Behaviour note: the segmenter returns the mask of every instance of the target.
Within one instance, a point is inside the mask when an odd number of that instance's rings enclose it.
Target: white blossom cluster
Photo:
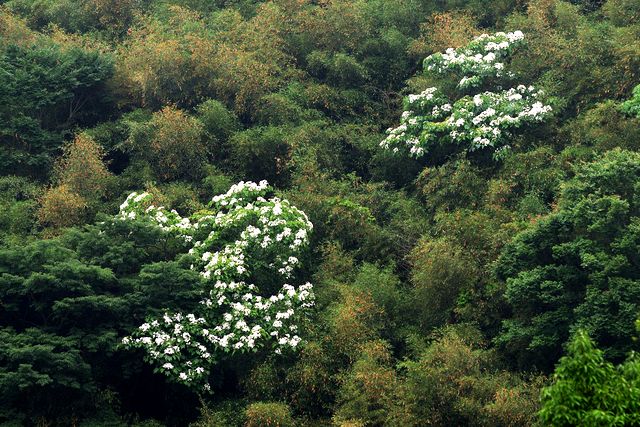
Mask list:
[[[150,219],[165,231],[169,231],[186,230],[190,228],[191,224],[188,218],[181,218],[176,210],[167,211],[162,207],[158,207],[151,205],[152,195],[146,192],[140,193],[132,192],[120,206],[120,210],[116,218],[127,220],[133,220],[137,218],[144,217]],[[147,208],[141,211],[140,207],[148,203]]]
[[[399,126],[387,130],[387,137],[379,144],[382,148],[391,150],[395,153],[407,151],[414,157],[423,156],[433,145],[452,143],[462,146],[465,152],[488,148],[493,150],[494,157],[499,157],[509,148],[508,139],[512,131],[525,125],[542,122],[551,115],[552,107],[543,103],[543,93],[532,86],[519,85],[512,88],[493,92],[489,91],[461,95],[458,99],[451,100],[435,87],[428,88],[419,94],[412,94],[405,98],[405,110],[402,115]],[[458,84],[458,89],[468,89],[479,86],[488,77],[499,78],[504,76],[504,62],[513,47],[524,40],[524,35],[520,30],[510,33],[485,34],[478,37],[465,47],[456,50],[449,48],[446,52],[432,55],[425,60],[426,73],[451,73],[465,75]]]
[[[191,268],[200,272],[203,286],[201,303],[189,314],[166,312],[162,319],[149,320],[122,341],[126,346],[145,349],[148,359],[156,365],[158,370],[176,381],[206,390],[210,389],[207,379],[216,358],[225,353],[254,351],[269,344],[278,355],[285,349],[296,349],[301,340],[298,334],[298,321],[301,313],[313,306],[314,298],[311,284],[307,283],[297,287],[285,283],[272,295],[263,295],[257,285],[247,283],[258,266],[275,278],[288,279],[299,262],[298,256],[308,244],[312,224],[304,213],[285,200],[275,197],[265,198],[271,190],[265,180],[259,183],[243,182],[236,184],[226,193],[213,198],[209,210],[199,213],[190,219],[182,218],[178,213],[149,205],[151,195],[132,193],[122,205],[118,217],[123,220],[149,220],[165,230],[176,234],[192,245],[188,252],[196,259]]]
[[[464,89],[479,86],[488,77],[503,77],[505,73],[505,66],[504,62],[513,49],[522,43],[525,35],[520,31],[508,32],[510,33],[499,32],[492,35],[484,34],[477,37],[466,46],[458,49],[449,48],[443,53],[438,53],[431,55],[425,59],[424,66],[427,71],[441,74],[454,72],[463,75],[458,84],[459,89]]]

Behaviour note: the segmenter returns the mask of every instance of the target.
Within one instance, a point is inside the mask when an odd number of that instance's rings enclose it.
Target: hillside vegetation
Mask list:
[[[640,2],[635,0],[0,0],[0,424],[10,426],[452,426],[640,426],[640,320]]]

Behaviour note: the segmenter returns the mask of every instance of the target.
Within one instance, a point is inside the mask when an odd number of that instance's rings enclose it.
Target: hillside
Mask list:
[[[0,0],[0,424],[10,426],[535,426],[631,426],[640,424],[640,285],[640,2],[635,0]]]

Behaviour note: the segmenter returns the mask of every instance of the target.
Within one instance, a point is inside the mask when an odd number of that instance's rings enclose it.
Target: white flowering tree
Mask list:
[[[121,206],[118,218],[123,220],[148,221],[184,240],[195,261],[190,268],[198,270],[202,277],[202,300],[190,313],[165,313],[162,318],[148,319],[129,337],[123,338],[123,344],[130,348],[142,348],[146,354],[146,360],[155,365],[157,370],[175,381],[203,391],[211,390],[208,381],[210,369],[223,354],[228,353],[255,351],[259,348],[269,347],[277,353],[297,347],[302,339],[297,335],[299,318],[304,311],[313,305],[312,285],[307,283],[297,287],[285,283],[299,263],[298,255],[307,246],[312,225],[305,214],[285,200],[275,197],[267,197],[272,191],[265,180],[259,183],[243,182],[233,185],[227,193],[214,197],[208,210],[197,214],[190,218],[183,218],[176,212],[152,205],[152,196],[147,193],[132,193]],[[257,274],[280,283],[270,296],[256,284],[246,282]]]
[[[543,93],[532,86],[517,85],[508,89],[501,88],[516,76],[505,69],[505,63],[515,48],[523,43],[524,35],[520,30],[508,33],[500,32],[493,35],[483,34],[465,46],[457,49],[449,48],[445,52],[431,55],[424,60],[425,73],[435,76],[452,75],[457,81],[456,91],[457,97],[452,99],[436,87],[431,87],[418,94],[406,96],[400,126],[386,130],[388,135],[380,144],[383,148],[397,152],[407,152],[414,157],[421,157],[436,145],[455,144],[468,152],[483,149],[491,149],[495,158],[499,158],[509,146],[508,138],[512,131],[526,125],[543,121],[551,115],[551,107],[542,102]]]

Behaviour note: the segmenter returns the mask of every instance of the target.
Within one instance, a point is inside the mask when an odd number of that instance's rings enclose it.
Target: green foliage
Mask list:
[[[203,125],[196,119],[173,107],[165,107],[161,111],[154,113],[150,121],[143,123],[132,123],[128,143],[133,154],[149,163],[155,175],[159,180],[166,181],[178,179],[193,179],[202,177],[202,171],[206,162],[207,148],[203,142]]]
[[[35,226],[37,203],[37,198],[39,194],[39,186],[27,178],[9,175],[0,178],[0,231],[0,241],[13,235],[24,237],[32,232]]]
[[[287,128],[269,126],[271,127],[257,127],[234,134],[229,143],[231,151],[231,161],[234,170],[238,170],[241,176],[257,181],[264,179],[276,184],[286,183],[289,175],[290,145],[289,138],[291,134]]]
[[[290,412],[290,410],[286,404],[276,403],[259,402],[257,403],[253,403],[246,408],[246,419],[247,417],[246,427],[261,427],[265,426],[282,427],[293,427],[295,424]]]
[[[246,421],[245,404],[242,400],[230,399],[218,403],[214,405],[209,405],[205,402],[201,400],[200,415],[197,421],[190,424],[190,427],[244,427]]]
[[[97,114],[103,114],[105,110],[104,82],[113,74],[113,63],[110,57],[97,52],[74,48],[62,48],[51,43],[26,47],[11,45],[0,51],[0,130],[1,152],[0,171],[4,174],[32,174],[36,176],[45,176],[54,154],[60,149],[63,141],[63,131],[79,124],[84,125],[91,123]]]
[[[480,270],[476,263],[464,249],[452,242],[443,239],[430,241],[423,238],[415,247],[410,256],[413,267],[411,277],[414,288],[411,293],[413,320],[422,330],[428,331],[435,327],[439,327],[452,320],[453,310],[461,294],[470,290],[480,274]]]
[[[429,167],[424,169],[420,174],[419,181],[423,194],[431,209],[449,211],[458,208],[477,208],[480,204],[486,189],[486,181],[482,175],[482,171],[467,160],[462,159],[457,161],[448,162],[442,166],[433,168]]]
[[[257,124],[272,125],[282,125],[294,124],[298,125],[323,119],[323,114],[317,109],[309,107],[307,99],[300,99],[301,94],[296,94],[294,88],[290,86],[277,93],[268,94],[260,98],[252,114],[252,118]]]
[[[583,328],[603,347],[608,355],[619,358],[632,347],[633,323],[639,309],[637,303],[640,290],[635,266],[636,258],[634,249],[639,212],[637,191],[640,186],[640,158],[637,153],[613,149],[598,161],[579,167],[574,178],[565,185],[557,210],[517,236],[504,250],[497,267],[498,276],[506,281],[505,297],[513,309],[513,315],[504,322],[504,330],[498,341],[524,365],[547,368],[560,356],[562,345],[576,328]]]
[[[636,356],[615,367],[637,345],[632,326],[638,314],[639,149],[640,3],[636,0],[322,0],[0,0],[0,375],[0,425],[166,425],[241,426],[266,422],[315,426],[507,425],[635,425]],[[117,345],[149,316],[162,319],[164,312],[189,312],[202,298],[201,278],[184,241],[144,222],[112,220],[126,194],[143,189],[172,215],[193,216],[236,181],[265,180],[308,215],[315,227],[308,249],[290,282],[312,281],[318,303],[300,330],[301,348],[297,354],[238,353],[216,362],[208,379],[213,393],[201,398],[182,385],[171,384],[141,361],[143,354]],[[387,128],[397,125],[403,109],[426,114],[430,87],[465,119],[466,145],[435,138],[424,157],[396,156],[378,146]],[[493,98],[484,91],[522,90],[513,81],[536,87],[555,114],[539,126],[502,133],[497,146],[510,146],[509,155],[492,159],[493,150],[467,151],[480,130],[471,116],[490,105],[512,110],[518,102]],[[481,50],[480,33],[509,35],[516,43],[522,31],[526,45],[481,62],[504,65],[504,75],[472,64],[475,60],[433,62],[448,48]],[[570,353],[544,398],[543,420],[536,416],[543,379],[534,372],[549,372],[568,348]],[[278,279],[264,266],[250,280],[275,288]],[[439,64],[452,74],[422,73],[422,59],[434,54],[425,66]],[[430,136],[440,132],[445,115],[429,122]],[[598,353],[577,330],[587,332],[602,351]],[[580,376],[585,365],[597,380]],[[566,347],[571,335],[583,344]]]
[[[511,215],[516,219],[528,222],[534,220],[540,216],[549,213],[560,192],[560,187],[567,174],[566,167],[562,165],[560,156],[546,146],[523,153],[517,153],[505,160],[504,166],[498,175],[489,182],[485,201],[490,209]]]
[[[631,116],[636,116],[634,117],[640,118],[640,84],[633,89],[632,97],[628,100],[623,103],[620,108],[622,112]]]
[[[514,68],[523,75],[538,79],[542,87],[547,93],[556,96],[556,110],[559,114],[561,109],[567,118],[596,102],[615,97],[626,96],[633,86],[637,84],[638,50],[640,46],[631,27],[617,27],[608,21],[597,19],[595,14],[583,15],[578,7],[560,0],[537,0],[530,4],[526,15],[514,14],[509,19],[509,25],[520,29],[531,36],[528,41],[528,48],[514,59]]]
[[[197,106],[197,119],[201,122],[208,152],[212,155],[214,159],[221,160],[226,159],[229,154],[228,140],[232,134],[238,130],[240,126],[237,118],[234,113],[228,110],[221,102],[214,100],[208,100]]]
[[[608,101],[596,105],[595,107],[584,112],[562,130],[567,132],[572,144],[594,147],[598,151],[606,151],[617,147],[637,151],[640,138],[639,129],[639,119],[632,115],[624,114],[619,103],[612,101]]]
[[[361,354],[344,377],[338,395],[337,402],[339,406],[334,416],[334,423],[341,425],[383,425],[387,417],[387,410],[393,398],[393,393],[396,387],[396,375],[394,369],[390,366],[391,358],[388,347],[384,341],[370,341],[362,345]]]
[[[542,390],[542,407],[539,413],[540,419],[544,425],[555,426],[612,426],[617,425],[634,426],[640,424],[640,409],[639,405],[640,391],[639,375],[640,365],[636,355],[632,354],[623,364],[616,366],[604,359],[603,352],[596,347],[594,343],[584,331],[578,329],[568,346],[567,355],[561,358],[553,376],[553,383]]]
[[[536,396],[538,391],[535,382],[530,385],[514,374],[497,370],[499,364],[494,351],[486,349],[478,331],[472,327],[460,325],[445,329],[424,352],[418,360],[402,363],[405,370],[404,380],[397,389],[397,396],[390,410],[389,426],[418,426],[427,423],[437,425],[468,425],[472,426],[491,425],[498,426],[533,425],[535,421]]]
[[[49,0],[26,1],[24,0],[11,0],[6,3],[10,10],[27,17],[30,25],[39,28],[45,27],[50,23],[54,23],[63,28],[73,31],[78,31],[87,30],[90,26],[91,19],[76,0],[65,0],[61,1]]]
[[[3,328],[0,332],[2,340],[0,362],[0,390],[2,394],[2,410],[0,418],[10,419],[24,411],[35,417],[67,417],[68,422],[89,403],[88,398],[94,386],[91,380],[91,366],[83,359],[74,339],[46,333],[36,328],[30,328],[18,333],[10,328]],[[59,405],[60,399],[65,399],[69,406]]]
[[[73,0],[38,0],[34,1],[22,0],[8,0],[5,5],[12,11],[26,17],[30,26],[42,29],[53,24],[65,30],[73,33],[98,31],[109,38],[122,37],[133,22],[135,14],[150,2],[146,0],[89,0],[85,1]]]
[[[350,190],[360,184],[349,179],[342,181],[329,180],[327,176],[317,171],[311,171],[297,181],[301,190],[290,195],[291,199],[296,201],[296,204],[308,214],[311,221],[319,226],[314,227],[314,238],[318,241],[338,241],[346,250],[353,250],[359,247],[362,252],[363,246],[379,244],[379,227],[372,212],[373,202],[370,198],[371,194],[363,188],[354,193]],[[314,197],[308,197],[309,192]]]
[[[637,24],[640,20],[640,6],[632,0],[608,0],[603,6],[603,11],[606,15],[615,25],[622,26]]]
[[[121,221],[107,221],[82,231],[72,229],[60,239],[37,241],[26,245],[18,243],[0,250],[0,298],[3,302],[0,311],[4,347],[0,359],[0,370],[4,389],[0,409],[2,420],[23,417],[27,423],[38,419],[53,420],[64,424],[92,413],[100,401],[97,396],[105,389],[115,389],[128,399],[140,399],[126,391],[130,384],[141,380],[144,372],[134,356],[128,357],[121,352],[119,343],[122,337],[151,311],[159,312],[164,309],[192,304],[197,297],[192,285],[197,274],[182,263],[163,261],[172,255],[171,243],[149,227],[133,226]]]
[[[352,57],[341,52],[331,56],[327,52],[317,51],[313,51],[306,58],[309,72],[316,77],[329,82],[333,85],[349,87],[362,85],[368,78],[368,73],[367,68],[360,64]]]
[[[381,268],[372,264],[364,263],[359,268],[353,280],[352,286],[370,295],[376,305],[382,309],[388,318],[390,323],[398,320],[404,303],[400,279],[395,275],[391,267]]]

